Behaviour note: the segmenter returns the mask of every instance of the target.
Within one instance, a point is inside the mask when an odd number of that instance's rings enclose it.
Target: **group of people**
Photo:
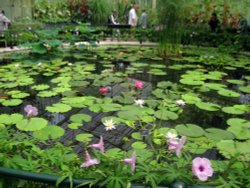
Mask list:
[[[148,14],[147,14],[145,9],[142,10],[142,13],[140,17],[137,16],[137,12],[139,8],[139,6],[135,5],[133,5],[131,9],[129,11],[128,15],[127,24],[131,26],[132,27],[136,27],[138,25],[142,28],[144,29],[147,28],[148,24]],[[118,14],[117,10],[114,9],[108,20],[108,24],[114,25],[118,25],[119,24],[118,19]]]
[[[247,20],[241,15],[238,16],[240,17],[233,17],[231,24],[232,25],[231,28],[228,20],[225,22],[228,24],[225,24],[227,28],[228,28],[235,33],[236,32],[238,32],[242,34],[247,34],[249,32],[249,28]],[[220,29],[220,22],[218,18],[216,13],[212,13],[212,15],[208,23],[212,32],[218,32]]]

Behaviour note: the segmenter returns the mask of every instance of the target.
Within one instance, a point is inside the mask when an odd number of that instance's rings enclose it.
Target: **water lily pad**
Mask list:
[[[84,125],[81,123],[71,123],[67,125],[70,129],[74,129],[75,130]]]
[[[221,141],[217,143],[217,147],[220,153],[226,157],[227,158],[231,159],[236,157],[238,160],[243,161],[249,161],[250,159],[250,155],[249,150],[250,140],[248,140],[245,142],[236,142],[232,140],[221,140]]]
[[[167,110],[161,109],[163,110],[159,110],[155,112],[155,117],[159,118],[157,119],[166,120],[174,120],[178,119],[178,115],[175,113]]]
[[[220,89],[222,90],[218,90],[218,94],[226,97],[238,97],[241,95],[238,93],[230,90],[224,89]]]
[[[202,85],[205,83],[203,81],[195,80],[194,80],[190,78],[184,78],[186,79],[182,79],[181,78],[180,83],[187,85],[189,85],[196,86]]]
[[[244,93],[250,93],[250,85],[243,87],[239,87],[239,90]]]
[[[64,135],[65,131],[63,128],[57,126],[51,125],[52,126],[47,126],[42,129],[38,131],[33,132],[33,136],[38,139],[41,140],[55,139],[57,139]]]
[[[208,89],[216,90],[220,90],[227,87],[226,85],[217,83],[205,83],[204,86],[210,88]]]
[[[245,111],[241,109],[234,106],[230,107],[224,107],[223,106],[222,111],[229,114],[234,114],[238,115],[246,113],[245,112]]]
[[[52,97],[57,95],[59,93],[52,91],[40,91],[37,95],[40,97]]]
[[[180,124],[175,127],[175,128],[180,135],[191,137],[202,137],[200,136],[204,135],[205,131],[204,133],[203,127],[202,129],[200,126],[193,124]]]
[[[42,118],[32,118],[28,119],[24,119],[20,121],[16,124],[16,126],[19,130],[26,131],[35,131],[43,129],[43,128],[48,125],[46,124],[48,123],[47,120],[46,120]]]
[[[25,98],[31,95],[29,93],[21,92],[22,93],[14,94],[13,93],[12,98],[19,99]]]
[[[229,140],[234,139],[234,135],[232,133],[225,130],[214,128],[209,128],[205,130],[205,136],[210,139],[218,141],[216,140]]]
[[[3,101],[2,104],[4,106],[16,106],[20,105],[23,101],[19,99],[11,99],[7,100],[7,99]]]
[[[51,105],[53,106],[48,106],[47,105],[46,110],[53,113],[63,113],[67,112],[71,110],[71,106],[70,106],[66,104],[60,103],[56,103],[56,104]]]
[[[227,82],[232,84],[243,85],[244,85],[245,82],[242,80],[228,79]]]
[[[139,150],[144,149],[148,146],[143,142],[137,141],[139,142],[135,142],[131,145],[134,150]]]
[[[82,133],[84,134],[80,134],[76,135],[75,139],[80,142],[82,142],[86,143],[91,141],[93,137],[93,135],[88,133]]]
[[[74,122],[75,123],[90,122],[92,118],[90,115],[84,114],[75,114],[70,117],[70,121]]]
[[[245,120],[245,119],[236,118],[232,118],[227,120],[227,124],[230,126],[227,130],[235,135],[237,139],[242,140],[250,139],[250,121]]]
[[[135,132],[131,135],[132,137],[133,138],[137,140],[142,140],[142,138],[140,132]]]
[[[194,104],[199,108],[203,110],[210,111],[216,111],[220,110],[220,106],[216,104],[203,102],[199,102],[199,103]]]
[[[182,95],[182,99],[188,104],[195,104],[201,102],[201,99],[199,97],[194,94],[191,93],[189,94]]]
[[[44,84],[40,84],[42,85],[36,85],[31,88],[38,91],[40,91],[45,90],[49,88],[51,86]]]

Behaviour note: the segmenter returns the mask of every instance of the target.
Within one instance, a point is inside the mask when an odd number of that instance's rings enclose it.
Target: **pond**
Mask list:
[[[63,50],[53,56],[39,57],[26,54],[15,54],[5,58],[0,68],[0,126],[3,138],[10,136],[12,140],[21,142],[26,139],[30,139],[37,151],[41,149],[51,149],[59,142],[72,149],[79,154],[72,157],[82,157],[89,144],[98,142],[101,135],[105,142],[105,149],[110,149],[110,155],[121,151],[136,150],[138,155],[143,154],[144,149],[166,147],[166,136],[169,131],[173,133],[188,137],[189,142],[184,146],[191,154],[200,155],[208,151],[212,152],[204,154],[211,159],[230,159],[238,152],[237,160],[250,161],[250,154],[247,148],[250,137],[250,64],[249,57],[245,55],[226,54],[213,49],[187,48],[183,50],[182,56],[163,59],[157,55],[157,47],[114,46],[86,47]],[[19,160],[28,158],[20,149],[15,156],[9,155],[12,160],[7,166],[24,169],[22,165],[15,163]],[[31,105],[38,110],[34,117],[27,112],[27,105]],[[37,168],[34,163],[32,168],[24,168],[35,172]],[[227,146],[234,143],[234,148],[229,150]],[[1,152],[12,153],[13,149]],[[6,160],[1,162],[6,166]],[[21,135],[15,137],[16,133]],[[11,131],[8,135],[6,131]]]

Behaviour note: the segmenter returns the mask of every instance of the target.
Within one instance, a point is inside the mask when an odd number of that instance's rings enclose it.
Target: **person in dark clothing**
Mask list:
[[[213,13],[211,19],[209,21],[209,25],[211,29],[212,32],[217,32],[218,30],[219,21],[216,13]]]

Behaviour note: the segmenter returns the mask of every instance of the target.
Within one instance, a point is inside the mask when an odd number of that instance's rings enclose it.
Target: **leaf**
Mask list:
[[[70,121],[74,122],[75,123],[90,122],[92,118],[90,115],[84,114],[75,114],[70,117]]]
[[[24,119],[20,121],[16,124],[16,126],[19,130],[26,131],[35,131],[43,129],[43,128],[48,125],[46,124],[48,123],[47,120],[46,120],[42,118],[32,118],[28,119]]]
[[[175,128],[180,135],[191,137],[202,137],[200,136],[204,135],[205,132],[204,132],[203,128],[200,127],[194,124],[180,124],[175,127]]]
[[[38,139],[43,140],[47,140],[51,138],[51,139],[55,139],[59,138],[64,135],[65,131],[63,128],[57,126],[51,125],[49,126],[47,126],[40,130],[33,132],[33,136]]]
[[[214,128],[209,128],[205,130],[205,136],[210,139],[218,141],[221,140],[230,140],[235,138],[233,134],[225,130]]]
[[[138,150],[145,149],[147,145],[143,142],[138,142],[140,141],[136,142],[135,142],[131,145],[133,149]]]
[[[66,104],[60,103],[56,103],[56,104],[51,105],[53,106],[48,106],[47,105],[46,110],[53,113],[63,113],[67,112],[71,110],[71,106],[70,106]]]
[[[82,134],[80,134],[76,135],[75,139],[80,142],[85,142],[83,143],[90,142],[92,140],[93,136],[92,134],[84,133]]]
[[[243,86],[238,88],[240,89],[239,90],[242,92],[246,93],[250,93],[250,85],[244,87]]]
[[[223,106],[222,111],[229,114],[234,114],[238,115],[243,114],[246,112],[241,109],[236,107],[238,106],[233,106],[231,107],[224,107]]]
[[[199,103],[194,104],[199,108],[203,110],[210,111],[218,111],[220,108],[220,106],[216,104],[203,102],[199,102]]]
[[[169,111],[162,109],[164,110],[159,110],[155,112],[155,116],[159,119],[166,120],[174,120],[178,119],[178,115],[176,113]]]
[[[19,99],[11,99],[7,100],[4,100],[2,103],[3,106],[16,106],[20,105],[23,101]]]
[[[201,102],[201,99],[199,97],[194,94],[191,93],[189,94],[182,95],[182,99],[188,104],[195,104]]]
[[[235,135],[237,139],[242,140],[250,139],[250,122],[244,119],[236,118],[232,118],[227,120],[227,124],[230,126],[227,130]]]
[[[42,84],[38,85],[32,86],[32,89],[39,91],[48,89],[50,86],[46,84]]]
[[[84,125],[81,123],[71,123],[67,125],[70,129],[75,129],[75,130]]]
[[[230,90],[224,89],[220,89],[222,90],[218,90],[218,94],[226,97],[238,97],[241,95],[238,93]]]

